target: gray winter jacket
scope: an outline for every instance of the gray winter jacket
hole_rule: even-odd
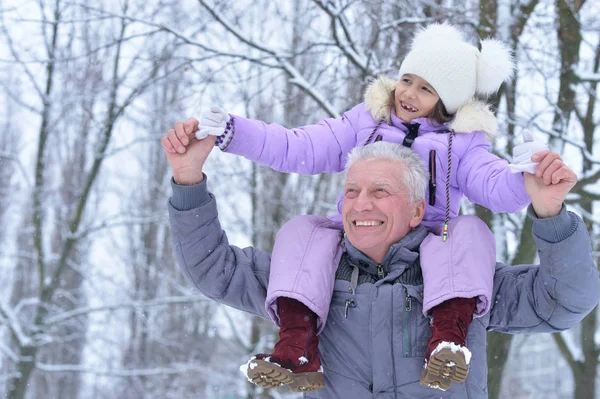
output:
[[[512,333],[555,332],[570,328],[581,320],[594,308],[600,299],[600,280],[593,260],[589,236],[582,219],[563,209],[560,215],[549,219],[538,219],[530,209],[529,215],[533,220],[533,233],[540,259],[540,265],[507,266],[498,262],[494,282],[495,302],[487,315],[472,322],[466,343],[473,354],[468,378],[465,383],[453,384],[446,393],[423,387],[419,384],[425,347],[430,336],[429,320],[422,315],[422,280],[418,263],[418,247],[426,234],[423,228],[416,228],[409,235],[393,246],[385,260],[386,277],[379,280],[373,262],[346,241],[346,251],[338,269],[328,322],[320,337],[320,352],[326,379],[326,388],[306,394],[306,398],[348,399],[353,398],[487,398],[486,329]],[[169,204],[170,221],[177,260],[183,272],[204,295],[217,301],[266,318],[265,301],[269,275],[270,254],[252,247],[240,248],[230,245],[218,219],[216,199],[207,192],[206,177],[203,183],[189,187],[173,185],[173,195]]]

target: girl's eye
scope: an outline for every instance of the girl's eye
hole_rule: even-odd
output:
[[[427,87],[423,87],[423,90],[428,91],[426,92],[432,93],[432,91]]]
[[[404,78],[403,77],[402,82],[409,84],[410,84],[410,79],[406,78]]]

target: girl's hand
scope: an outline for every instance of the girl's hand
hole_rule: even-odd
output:
[[[523,138],[524,142],[514,147],[513,152],[513,159],[509,166],[513,173],[527,172],[533,174],[536,172],[537,163],[531,159],[534,154],[547,149],[547,145],[539,141],[535,141],[533,134],[529,131],[525,130],[523,133]]]
[[[219,107],[214,105],[210,109],[210,110],[203,113],[199,129],[196,133],[196,138],[200,140],[205,138],[209,135],[220,136],[223,134],[230,119],[229,114]]]

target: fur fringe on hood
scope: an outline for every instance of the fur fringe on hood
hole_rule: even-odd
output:
[[[467,134],[476,131],[484,131],[489,142],[494,141],[498,133],[498,125],[497,120],[490,108],[488,104],[475,99],[474,98],[459,108],[455,115],[455,119],[451,123],[449,127],[457,133]],[[391,93],[397,85],[397,81],[387,77],[379,77],[367,87],[364,98],[365,106],[375,120],[391,123],[391,112],[393,104]]]

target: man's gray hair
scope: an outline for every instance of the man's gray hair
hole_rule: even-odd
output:
[[[400,144],[381,141],[372,144],[356,147],[349,153],[345,168],[346,174],[354,163],[361,160],[378,159],[398,162],[402,165],[403,175],[401,181],[409,191],[409,198],[412,203],[420,200],[424,200],[429,176],[423,159],[414,151]]]

